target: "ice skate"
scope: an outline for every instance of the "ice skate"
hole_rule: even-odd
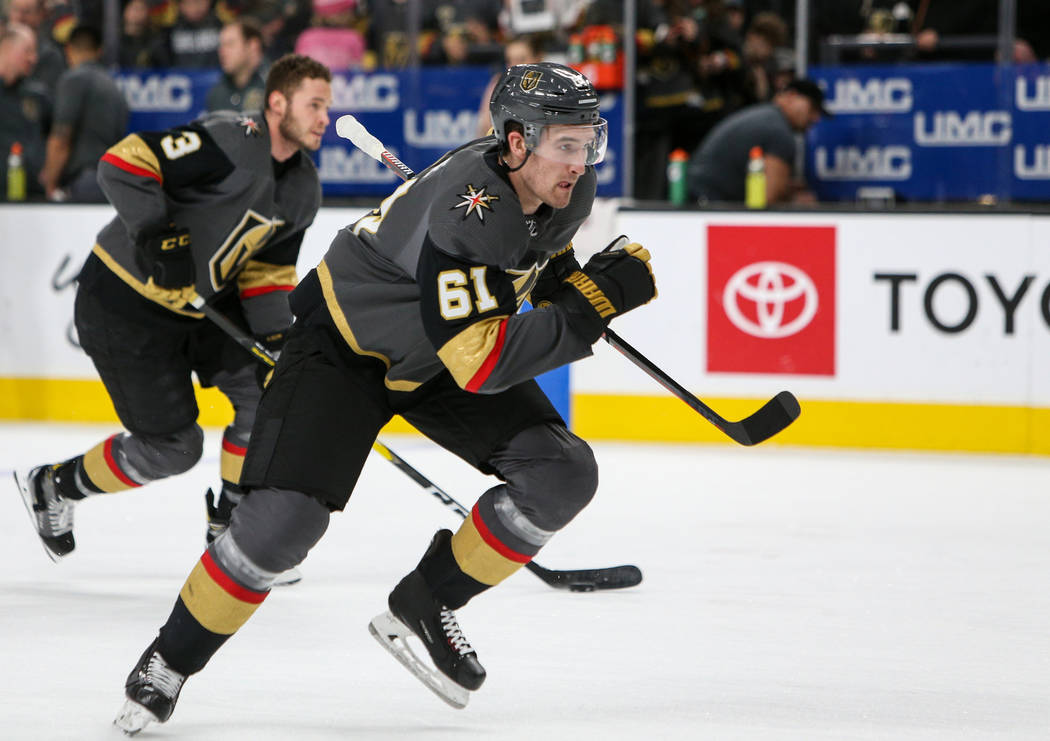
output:
[[[414,570],[399,583],[389,597],[389,610],[370,621],[369,630],[375,638],[430,689],[450,705],[459,708],[466,707],[470,692],[479,689],[487,675],[462,631],[452,610],[436,601],[418,570]],[[431,659],[433,667],[415,654],[407,640],[410,635],[416,636],[424,644]]]
[[[74,501],[63,497],[57,491],[54,479],[56,466],[36,466],[28,471],[14,471],[14,478],[26,507],[47,554],[53,561],[58,562],[75,549],[75,542],[72,530]]]
[[[224,489],[217,498],[209,487],[205,495],[208,525],[206,533],[206,542],[209,546],[218,536],[227,530],[231,522],[232,512],[237,502],[232,500]],[[272,586],[285,586],[294,584],[302,580],[302,575],[298,568],[294,567],[278,575]]]
[[[126,701],[114,721],[115,725],[127,735],[135,735],[152,722],[164,723],[171,717],[181,689],[186,677],[172,669],[164,660],[156,649],[156,638],[141,656],[137,664],[127,678],[125,688]]]

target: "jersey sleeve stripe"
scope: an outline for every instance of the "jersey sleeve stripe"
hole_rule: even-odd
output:
[[[133,134],[128,136],[113,146],[102,156],[101,160],[130,173],[135,175],[153,178],[162,184],[163,178],[159,160],[154,152],[140,136]]]
[[[478,370],[466,385],[465,390],[472,392],[476,392],[480,389],[491,374],[497,363],[501,354],[505,341],[506,334],[507,320],[504,319],[500,321],[498,334],[494,346],[485,359]]]
[[[275,292],[291,292],[296,287],[293,285],[274,285],[272,286],[262,286],[245,289],[240,292],[239,297],[244,299]]]

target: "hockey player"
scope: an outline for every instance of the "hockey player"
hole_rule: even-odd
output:
[[[97,241],[80,274],[75,306],[75,320],[81,346],[91,356],[125,429],[72,459],[14,474],[45,551],[57,562],[74,551],[73,508],[84,498],[133,488],[189,470],[201,458],[203,437],[191,376],[195,371],[202,385],[215,385],[231,402],[236,415],[223,434],[221,457],[222,490],[216,503],[208,491],[209,541],[228,526],[229,513],[240,497],[239,475],[261,392],[255,360],[189,304],[198,296],[225,313],[242,321],[268,347],[277,351],[292,320],[287,297],[296,283],[295,265],[304,231],[312,222],[322,199],[316,167],[302,149],[317,150],[329,121],[331,72],[322,64],[305,56],[287,55],[271,66],[266,85],[266,108],[260,114],[216,113],[170,131],[133,133],[109,149],[99,163],[99,182],[118,215],[99,232]]]
[[[455,150],[395,190],[380,207],[337,234],[323,261],[299,284],[290,301],[298,319],[261,402],[241,478],[248,492],[234,512],[231,527],[210,545],[189,576],[168,619],[126,679],[126,702],[115,723],[129,733],[170,717],[186,677],[198,671],[265,599],[276,574],[301,562],[327,528],[331,512],[344,509],[380,427],[398,413],[427,436],[501,482],[482,494],[458,532],[438,531],[417,566],[391,591],[387,612],[372,620],[371,632],[443,699],[461,708],[486,675],[453,612],[524,565],[591,500],[597,485],[597,468],[589,446],[571,432],[532,379],[537,374],[587,356],[611,319],[650,301],[656,293],[647,251],[638,244],[597,254],[581,269],[569,242],[590,211],[597,185],[593,166],[604,157],[607,129],[593,85],[569,67],[545,63],[510,67],[494,91],[491,106],[495,134]],[[410,632],[424,641],[436,672],[403,648]],[[517,309],[530,294],[536,309],[522,314]]]

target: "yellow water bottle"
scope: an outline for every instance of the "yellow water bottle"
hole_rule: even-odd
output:
[[[15,142],[11,146],[7,161],[7,200],[11,202],[24,201],[26,197],[26,175],[22,155],[22,146],[19,142]]]
[[[766,180],[763,152],[760,146],[754,146],[750,150],[745,183],[745,204],[748,209],[763,209],[767,207]]]

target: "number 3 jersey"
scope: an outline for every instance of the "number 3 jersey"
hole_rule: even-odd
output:
[[[577,182],[567,207],[558,210],[542,204],[535,214],[526,216],[498,156],[497,143],[490,136],[451,152],[413,179],[406,181],[369,214],[339,232],[313,276],[298,291],[320,291],[335,327],[353,352],[378,358],[388,367],[385,383],[390,390],[411,391],[447,368],[460,387],[472,392],[493,393],[592,353],[590,342],[573,332],[559,306],[541,301],[560,285],[559,275],[578,268],[570,241],[591,210],[596,187],[595,171],[589,166]],[[519,313],[520,306],[529,296],[541,308]],[[314,303],[304,295],[304,304]]]
[[[262,114],[211,113],[185,126],[167,131],[133,133],[109,149],[99,163],[99,181],[118,215],[99,232],[93,252],[117,277],[143,296],[177,313],[201,318],[176,291],[164,291],[150,282],[139,244],[151,234],[173,225],[190,230],[196,274],[194,290],[206,300],[237,290],[252,330],[258,334],[287,327],[291,319],[286,297],[297,281],[295,267],[304,230],[312,223],[321,201],[320,183],[313,162],[302,151],[280,164],[272,159],[269,132]]]

